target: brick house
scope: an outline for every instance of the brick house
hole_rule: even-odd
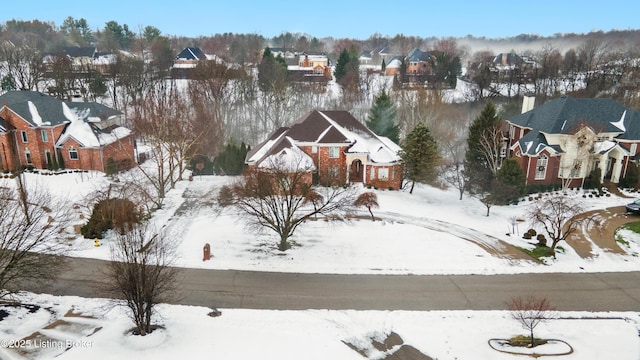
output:
[[[0,170],[11,170],[21,167],[32,167],[42,169],[52,168],[56,163],[68,169],[75,169],[105,171],[111,158],[115,165],[121,168],[132,166],[135,162],[135,144],[133,133],[122,125],[123,117],[122,113],[101,104],[86,102],[65,102],[39,92],[27,91],[11,91],[0,96]]]
[[[273,166],[275,159],[284,159],[289,164],[296,164],[298,169],[304,169],[314,176],[315,182],[324,183],[360,183],[385,189],[387,188],[398,189],[402,186],[403,170],[401,159],[398,154],[400,147],[385,137],[378,136],[357,120],[348,111],[321,111],[313,110],[289,126],[277,129],[263,142],[255,147],[247,154],[246,164],[250,166],[265,167]]]
[[[568,96],[562,96],[534,109],[534,97],[525,97],[521,114],[507,121],[509,125],[510,156],[516,158],[525,172],[528,184],[562,184],[568,187],[581,187],[593,169],[597,168],[601,169],[601,180],[609,180],[613,183],[618,183],[625,175],[629,162],[637,157],[640,140],[640,112],[626,107],[611,99],[575,99]]]

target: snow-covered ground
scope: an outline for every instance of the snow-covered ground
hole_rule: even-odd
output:
[[[179,358],[244,359],[381,359],[400,350],[401,346],[411,347],[434,359],[519,359],[524,357],[498,352],[490,347],[489,340],[509,338],[526,332],[504,311],[334,311],[320,310],[298,311],[277,311],[222,309],[219,317],[207,316],[211,309],[191,306],[160,305],[160,323],[165,327],[143,337],[126,334],[132,325],[121,307],[114,307],[109,300],[24,294],[24,303],[37,303],[43,308],[32,314],[23,309],[13,310],[0,324],[0,341],[3,345],[14,344],[19,348],[0,348],[0,358],[9,360],[26,358],[67,360],[95,358],[102,359],[175,359]],[[638,313],[618,313],[596,314],[580,312],[560,312],[558,318],[538,326],[535,331],[536,337],[563,340],[572,347],[573,352],[562,359],[594,360],[599,359],[634,360],[640,358],[640,347],[636,325],[640,320]],[[382,343],[391,334],[397,335],[403,343],[379,350],[374,347],[372,339]],[[553,351],[564,352],[566,347],[540,346],[525,351],[543,353]],[[363,356],[344,343],[349,343],[368,356]],[[22,342],[15,342],[34,333],[38,335]]]
[[[532,247],[520,235],[530,227],[526,222],[518,222],[512,228],[512,219],[524,217],[529,199],[514,206],[495,206],[486,218],[484,205],[472,197],[459,200],[456,190],[443,190],[427,186],[417,186],[413,194],[395,191],[376,191],[381,208],[372,210],[380,220],[372,222],[364,210],[362,219],[336,224],[318,220],[304,224],[294,236],[295,246],[283,254],[276,250],[276,235],[268,233],[259,234],[246,230],[231,210],[218,207],[214,200],[218,187],[233,181],[232,177],[203,177],[181,182],[168,195],[161,210],[155,212],[151,221],[179,243],[179,266],[203,268],[320,273],[423,274],[484,274],[542,272],[639,271],[640,238],[623,233],[628,244],[626,255],[613,254],[594,246],[593,258],[583,260],[569,247],[546,265],[498,256],[490,248],[499,254],[504,243],[525,247]],[[232,359],[364,359],[361,355],[343,342],[351,343],[370,359],[381,359],[400,349],[400,344],[383,351],[375,349],[370,339],[382,340],[392,332],[398,334],[405,344],[435,359],[516,359],[521,357],[498,352],[489,346],[489,339],[510,337],[526,333],[505,311],[277,311],[222,309],[222,317],[209,317],[207,308],[170,305],[162,305],[156,321],[166,327],[143,338],[125,334],[132,325],[122,309],[108,300],[24,294],[24,302],[42,305],[43,309],[31,314],[23,310],[12,312],[0,323],[0,340],[3,346],[39,331],[31,344],[38,340],[49,347],[22,352],[0,348],[0,359],[49,358],[60,353],[60,359],[109,358],[166,359],[186,356]],[[539,326],[535,333],[540,337],[561,339],[569,343],[575,351],[565,359],[640,359],[639,313],[585,313],[561,312],[558,319]],[[52,176],[27,175],[27,183],[49,189],[72,202],[82,203],[92,191],[106,188],[109,179],[98,173],[75,173]],[[108,235],[97,248],[93,241],[76,236],[72,242],[71,256],[109,259],[111,239]],[[626,204],[629,199],[612,196],[584,199],[586,208],[595,209]],[[213,259],[202,262],[202,249],[205,243],[212,245]],[[78,225],[86,221],[89,208],[76,208]],[[74,347],[66,352],[53,349],[68,340]],[[92,318],[68,315],[69,309]],[[2,179],[0,186],[11,186],[10,180]],[[575,191],[571,195],[583,200],[582,193]]]
[[[328,223],[322,220],[310,221],[302,226],[294,235],[295,246],[283,254],[276,250],[278,239],[274,233],[265,232],[261,234],[246,229],[236,213],[229,209],[215,205],[217,190],[223,185],[233,181],[234,177],[202,176],[190,181],[181,181],[167,196],[164,207],[154,213],[152,221],[178,243],[179,255],[178,266],[198,268],[312,273],[371,274],[498,274],[544,272],[583,272],[640,271],[640,262],[636,256],[640,251],[640,242],[630,239],[626,255],[613,254],[594,245],[592,258],[583,259],[564,243],[559,243],[565,251],[543,264],[496,255],[485,249],[495,249],[499,254],[505,243],[527,248],[534,247],[520,236],[530,227],[526,220],[526,212],[530,201],[526,200],[517,205],[492,207],[490,217],[485,216],[486,210],[479,200],[466,196],[460,201],[454,189],[443,190],[428,186],[417,185],[413,195],[403,191],[376,191],[380,208],[372,210],[379,221],[371,222],[367,211],[362,209],[362,218],[342,223]],[[110,236],[101,241],[103,246],[95,247],[94,242],[77,236],[71,256],[110,259]],[[582,200],[586,209],[599,209],[628,203],[631,199],[614,196],[582,199],[582,191],[574,190],[570,195]],[[96,185],[105,186],[106,180],[102,175],[88,173],[81,179],[74,174],[69,174],[76,190],[89,189]],[[209,261],[202,261],[203,247],[209,243],[214,257]],[[54,180],[62,182],[67,175],[60,175]],[[520,220],[513,227],[512,222],[516,218]]]

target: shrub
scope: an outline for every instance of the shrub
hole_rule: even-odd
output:
[[[233,191],[231,187],[227,185],[223,186],[222,186],[218,194],[217,200],[219,205],[224,207],[232,205],[234,200]]]
[[[538,246],[547,246],[546,239],[545,235],[543,234],[538,234],[537,237],[538,242]]]
[[[81,234],[86,238],[103,238],[103,233],[110,229],[118,230],[122,234],[133,225],[138,224],[141,220],[141,215],[137,210],[134,203],[127,199],[111,198],[100,201],[95,205],[88,223],[81,228]]]
[[[635,189],[638,187],[638,183],[640,179],[640,172],[636,163],[629,162],[627,170],[625,176],[621,180],[618,187],[624,188],[628,188]]]
[[[114,175],[117,171],[117,165],[114,159],[113,158],[109,158],[106,160],[105,171],[106,175]]]

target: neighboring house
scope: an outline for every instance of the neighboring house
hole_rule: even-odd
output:
[[[528,184],[554,184],[561,183],[567,187],[580,187],[593,169],[600,168],[602,179],[617,183],[625,176],[629,162],[637,156],[640,139],[640,112],[623,106],[612,99],[576,99],[565,96],[550,101],[539,107],[533,109],[534,97],[525,97],[522,114],[516,116],[509,120],[510,155],[518,160],[525,173]]]
[[[401,148],[387,138],[376,135],[346,111],[320,111],[314,110],[287,127],[282,127],[273,132],[267,140],[252,149],[247,156],[246,163],[250,166],[269,168],[280,161],[297,164],[301,168],[313,173],[317,182],[324,184],[361,183],[379,188],[399,189],[402,183],[403,171],[401,159],[398,153]]]
[[[385,75],[388,76],[395,76],[399,74],[402,66],[402,59],[399,55],[394,57],[390,58],[386,64],[385,62]]]
[[[432,75],[431,56],[429,52],[424,52],[418,49],[419,48],[414,48],[409,52],[405,58],[406,68],[406,75]]]
[[[287,66],[288,74],[288,78],[293,81],[314,82],[318,81],[321,82],[326,82],[332,78],[332,73],[329,60],[327,56],[323,54],[318,55],[302,53],[298,58],[296,64]]]
[[[23,167],[31,167],[43,169],[52,168],[63,163],[66,169],[75,169],[105,171],[110,161],[120,168],[132,167],[135,162],[135,142],[132,132],[121,125],[123,121],[122,113],[100,104],[91,102],[65,102],[39,92],[27,91],[11,91],[0,96],[0,170],[11,170]]]
[[[175,59],[172,68],[172,74],[174,78],[189,78],[192,72],[201,61],[214,61],[221,63],[221,59],[214,55],[207,55],[199,47],[187,47],[178,54]]]
[[[63,47],[62,52],[68,56],[71,61],[72,67],[75,72],[86,72],[93,68],[93,63],[96,53],[96,47],[81,47],[75,46],[73,47]]]

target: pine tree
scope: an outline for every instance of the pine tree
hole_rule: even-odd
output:
[[[391,99],[384,90],[375,100],[374,104],[370,110],[368,120],[366,124],[368,128],[378,135],[387,137],[395,143],[399,143],[399,128],[395,121],[397,110]]]
[[[469,134],[467,140],[467,151],[465,155],[465,172],[470,180],[480,184],[483,179],[487,181],[494,177],[485,152],[481,144],[482,137],[486,135],[487,130],[499,125],[500,120],[496,113],[496,109],[492,102],[488,102],[483,109],[478,117],[472,123],[469,128]]]
[[[499,182],[503,187],[505,191],[510,192],[506,197],[508,201],[512,201],[525,194],[526,190],[526,177],[524,172],[515,158],[510,158],[503,161],[497,176]]]
[[[269,91],[276,92],[283,91],[287,85],[287,64],[281,56],[275,57],[269,48],[265,48],[261,62],[258,66],[258,83],[261,90],[266,92]]]
[[[348,49],[343,49],[340,54],[336,65],[334,73],[337,83],[349,90],[357,90],[359,83],[359,58],[355,46],[352,46]]]
[[[411,182],[411,186],[410,193],[412,193],[415,182],[429,183],[435,180],[437,176],[437,169],[441,159],[438,149],[437,143],[431,134],[428,128],[420,122],[407,136],[402,144],[402,151],[399,153],[403,160],[405,178]]]
[[[492,168],[490,159],[487,158],[488,154],[481,143],[482,139],[487,137],[489,131],[500,126],[501,122],[500,118],[496,115],[496,109],[492,102],[488,102],[483,109],[478,117],[474,120],[470,126],[467,141],[467,151],[465,157],[465,165],[464,174],[467,179],[467,189],[470,195],[477,197],[487,208],[487,216],[492,205],[504,202],[503,194],[495,193],[500,190],[500,185]]]

